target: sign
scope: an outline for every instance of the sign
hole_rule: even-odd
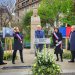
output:
[[[35,42],[33,43],[38,44],[50,44],[50,38],[35,38]]]
[[[8,37],[12,37],[13,35],[13,29],[8,27],[3,27],[3,38]]]

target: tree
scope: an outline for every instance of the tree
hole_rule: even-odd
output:
[[[27,12],[24,16],[22,20],[22,24],[24,29],[27,30],[30,26],[31,21],[32,11],[28,11],[30,12]],[[30,29],[29,28],[29,30],[30,30]]]
[[[73,0],[72,8],[70,12],[69,10],[70,13],[60,20],[64,23],[68,23],[71,27],[71,25],[75,25],[75,1]]]
[[[3,0],[1,1],[0,2],[0,6],[5,6],[11,13],[14,12],[15,8],[15,6],[16,0]]]
[[[5,6],[0,6],[0,17],[1,23],[0,21],[1,27],[2,28],[3,26],[7,26],[9,22],[12,18],[11,14]]]
[[[44,25],[47,23],[50,23],[52,26],[54,23],[55,20],[58,24],[58,22],[60,13],[63,13],[64,15],[68,15],[72,9],[72,5],[73,1],[71,0],[42,0],[40,6],[38,10],[39,10],[39,14],[41,18],[43,26]]]
[[[30,29],[31,21],[32,11],[28,11],[30,12],[27,12],[24,16],[22,20],[22,27],[26,33],[26,34],[25,38],[27,39],[24,39],[29,41],[30,40]],[[29,35],[27,35],[28,33]]]
[[[45,26],[46,25],[46,23],[50,23],[51,26],[53,26],[55,21],[57,22],[57,25],[59,20],[63,22],[65,22],[65,21],[61,20],[62,18],[60,18],[60,14],[63,14],[64,15],[64,17],[68,17],[72,13],[72,9],[73,9],[73,0],[42,0],[40,4],[40,7],[38,8],[38,14],[40,17],[41,19],[42,26]],[[27,14],[23,17],[23,22],[22,22],[23,28],[25,28],[25,30],[27,30],[28,33],[30,30],[29,28],[30,28],[30,22],[32,21],[30,20],[32,15],[32,12],[31,11],[27,12]],[[28,28],[29,27],[29,28]]]
[[[12,13],[14,12],[15,6],[14,8],[15,3],[14,0],[3,0],[1,1],[0,2],[0,18],[1,22],[0,23],[1,23],[1,27],[5,26],[9,25],[8,24],[12,19]]]

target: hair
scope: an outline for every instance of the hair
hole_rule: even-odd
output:
[[[41,28],[41,25],[38,25],[36,26]]]
[[[59,29],[56,27],[55,26],[54,30],[57,29],[59,33]]]
[[[17,27],[12,28],[14,29],[14,32],[17,32],[17,28],[20,29]]]
[[[75,29],[75,25],[74,24],[71,28]]]

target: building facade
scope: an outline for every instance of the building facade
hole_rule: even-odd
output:
[[[38,8],[40,0],[16,0],[16,14],[18,21],[22,21],[21,20],[24,14],[28,12],[28,11],[33,9],[33,7],[37,6]]]

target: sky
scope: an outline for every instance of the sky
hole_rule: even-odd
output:
[[[11,1],[9,0],[0,0],[0,3],[3,3],[7,1]],[[15,4],[16,0],[11,0],[13,4],[14,2]]]
[[[16,7],[15,6],[16,0],[0,0],[0,5],[8,6],[8,7],[12,9]]]

